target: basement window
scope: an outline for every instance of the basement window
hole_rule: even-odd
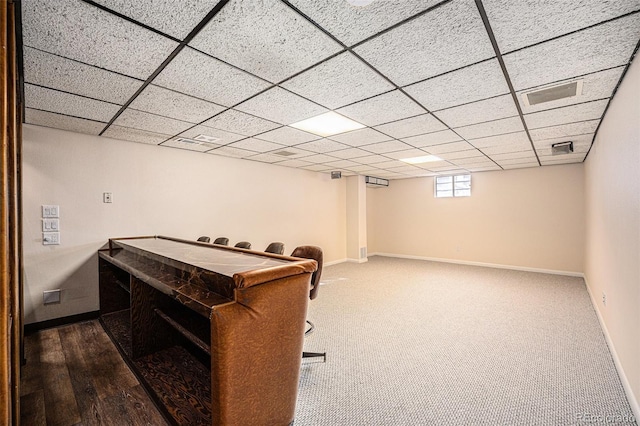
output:
[[[439,198],[448,197],[466,197],[471,195],[471,174],[461,174],[463,175],[443,176],[437,176],[435,179],[435,197]]]

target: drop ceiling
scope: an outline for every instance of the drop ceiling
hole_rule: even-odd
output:
[[[378,0],[365,7],[355,7],[343,0],[57,0],[22,0],[21,17],[25,112],[24,123],[67,130],[110,138],[187,150],[321,172],[342,171],[343,175],[359,174],[394,179],[442,174],[534,167],[584,161],[607,106],[637,50],[640,38],[640,0],[602,1],[514,0]],[[289,126],[293,123],[331,111],[336,112],[367,127],[324,138]],[[523,99],[528,92],[582,80],[581,95],[528,106]],[[552,156],[551,144],[573,140],[574,153]],[[399,160],[428,155],[438,156],[442,161],[411,165]],[[200,135],[216,138],[210,142],[185,142]]]

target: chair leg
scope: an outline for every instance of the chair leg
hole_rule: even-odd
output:
[[[318,353],[320,352],[303,352],[302,357],[305,358],[310,358],[321,357],[323,358],[323,362],[326,362],[326,352]]]

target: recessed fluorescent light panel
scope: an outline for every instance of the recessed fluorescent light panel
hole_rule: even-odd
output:
[[[365,126],[334,112],[329,112],[291,124],[290,127],[292,127],[321,136],[329,136],[350,131],[364,128]]]
[[[220,140],[219,138],[202,134],[198,135],[194,138],[194,139],[198,141],[210,143],[214,143]]]
[[[526,93],[522,95],[523,101],[527,106],[531,106],[543,103],[581,95],[582,93],[583,80],[579,80],[568,83]]]
[[[442,159],[436,156],[432,155],[425,155],[427,156],[422,156],[409,158],[401,159],[399,160],[401,161],[412,164],[418,164],[425,163],[429,162],[442,161]]]

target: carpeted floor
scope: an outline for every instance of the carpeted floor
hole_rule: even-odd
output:
[[[295,425],[531,425],[636,424],[582,278],[373,256],[364,264],[345,263],[325,268],[318,298],[310,302],[308,318],[316,324],[316,331],[305,339],[305,351],[327,351],[327,361],[303,360]]]

